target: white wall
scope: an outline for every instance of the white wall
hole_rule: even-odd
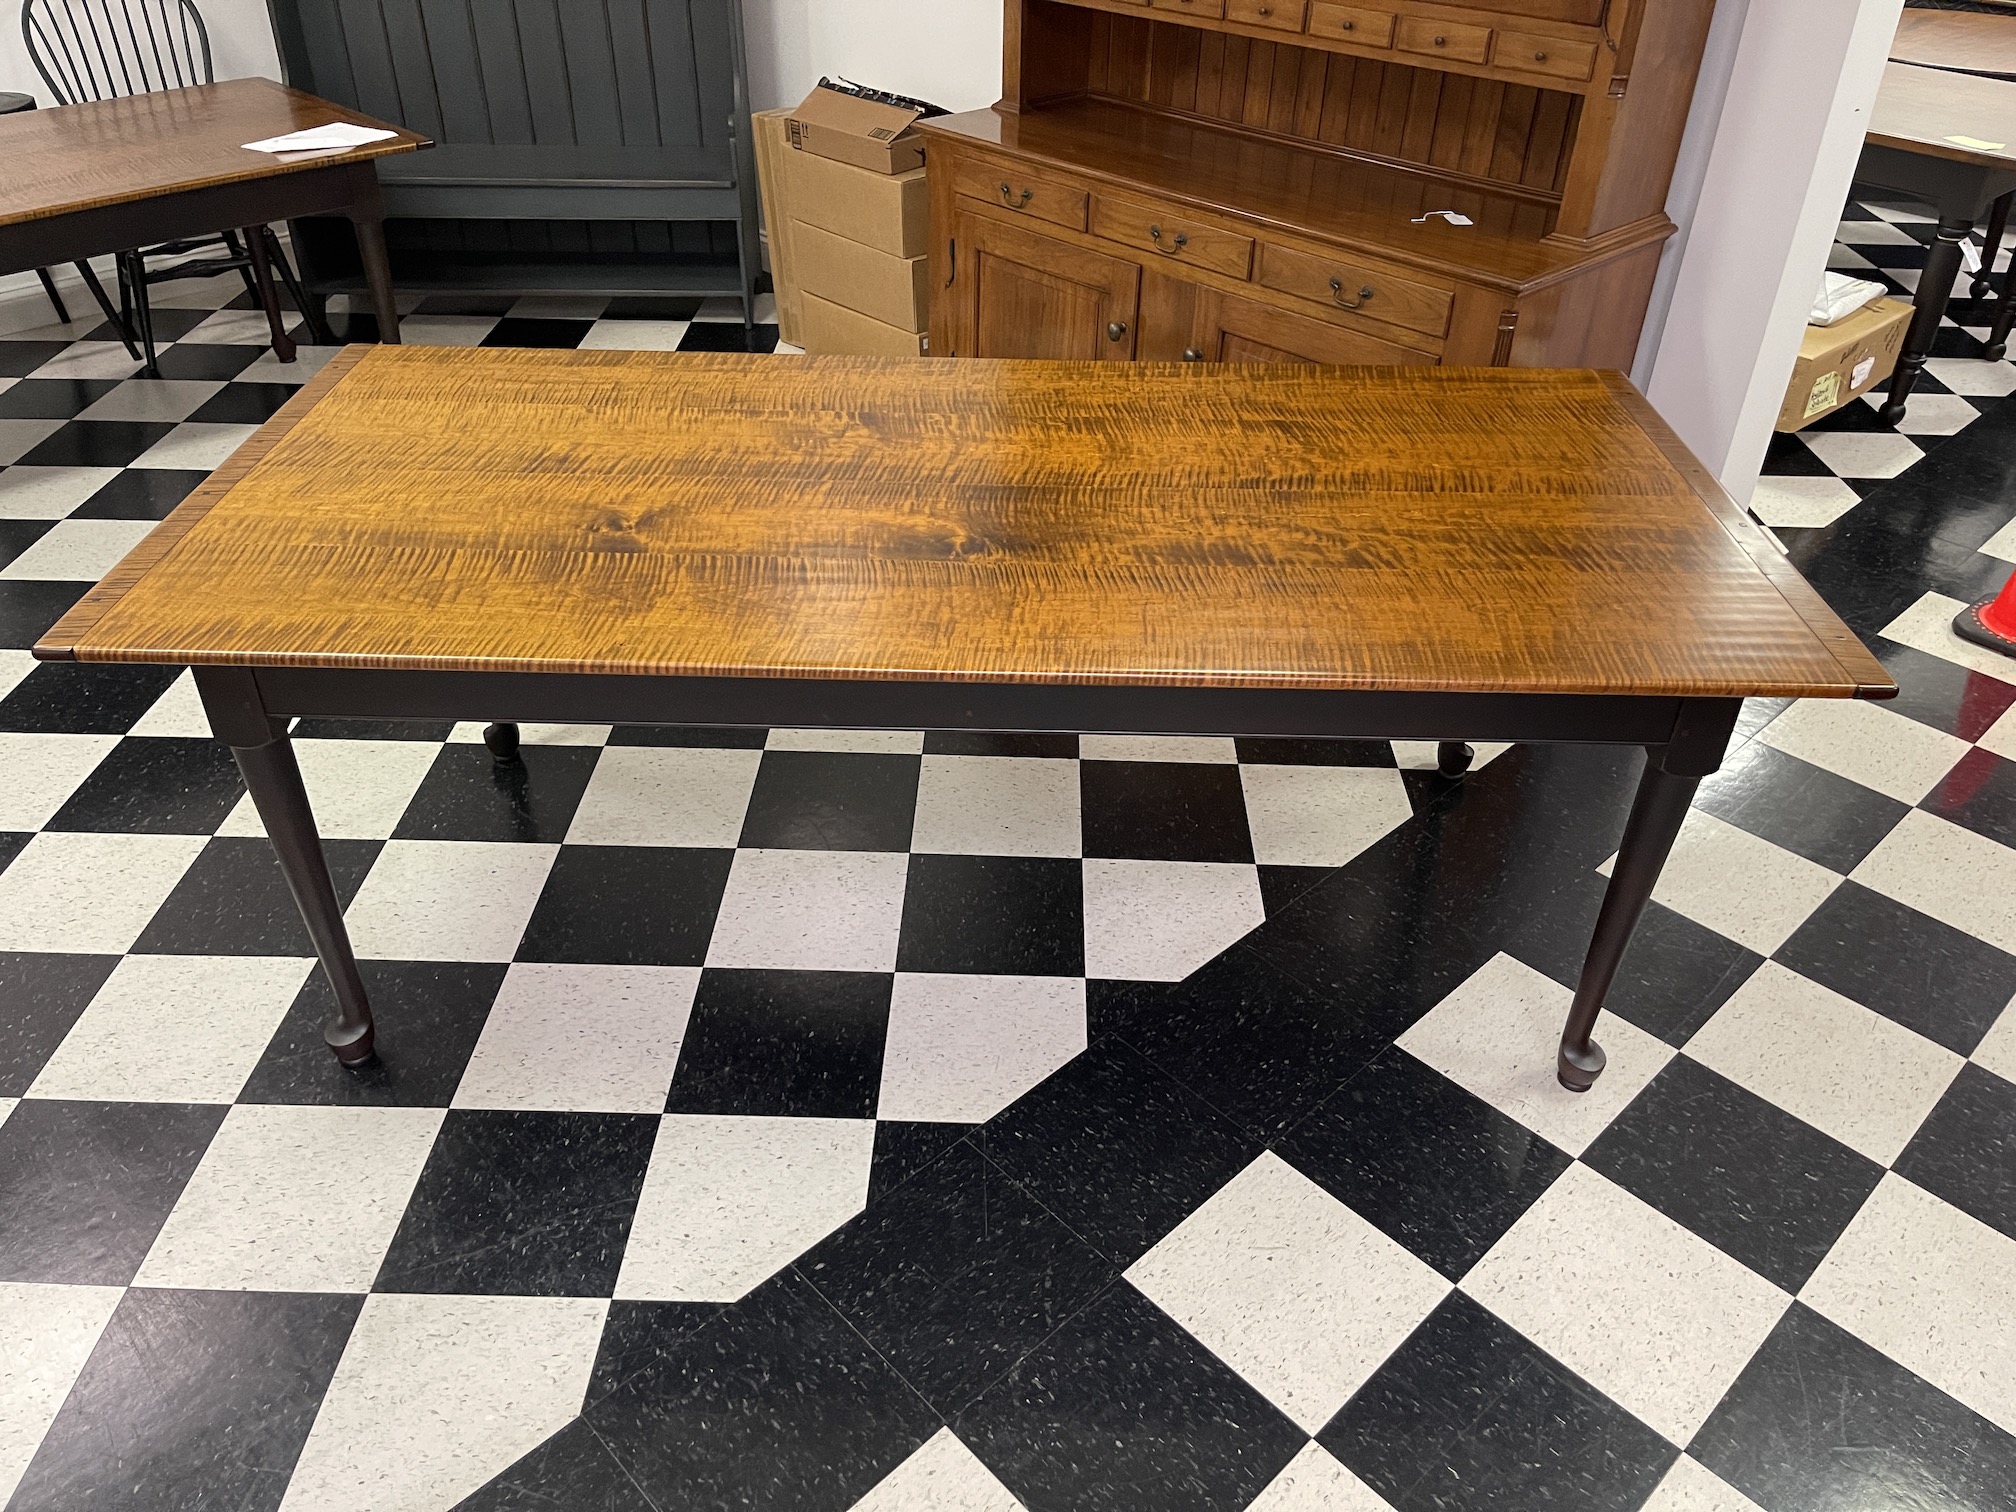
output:
[[[264,0],[197,0],[209,33],[217,78],[229,78],[259,75],[278,78],[278,63]],[[0,9],[4,9],[4,24],[0,24],[0,89],[31,93],[44,105],[51,103],[47,90],[28,59],[18,23],[19,0],[0,0]]]

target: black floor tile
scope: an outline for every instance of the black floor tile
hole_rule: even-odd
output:
[[[1306,1435],[1166,1314],[1130,1286],[1120,1283],[1082,1309],[960,1415],[953,1426],[960,1437],[1031,1512],[1234,1512],[1247,1506],[1307,1440]]]
[[[307,956],[315,952],[269,840],[263,837],[213,837],[166,898],[133,946],[135,954]],[[340,904],[347,908],[356,895],[383,846],[379,841],[323,840],[323,849]]]
[[[1043,975],[1080,976],[1084,975],[1082,867],[1078,860],[1036,857],[917,854],[910,859],[896,965],[902,971],[1036,976]]]
[[[25,378],[0,392],[0,418],[71,418],[119,386],[122,379],[45,379]],[[0,353],[13,344],[0,344]]]
[[[54,662],[40,664],[0,702],[0,731],[123,734],[148,711],[180,673],[180,668],[149,665],[118,665]],[[69,588],[69,583],[47,586]]]
[[[0,649],[28,649],[94,584],[83,582],[30,580],[0,582]],[[0,713],[4,713],[5,704],[0,702]],[[38,667],[36,674],[50,669]]]
[[[0,377],[25,377],[69,348],[72,343],[68,340],[43,341],[38,340],[0,339]]]
[[[77,1512],[86,1508],[158,1509],[231,1508],[235,1512],[275,1512],[364,1299],[354,1295],[134,1289],[122,1298],[8,1505],[13,1512]]]
[[[868,1200],[871,1205],[909,1181],[969,1133],[969,1126],[947,1123],[877,1119],[869,1180]]]
[[[612,298],[605,307],[603,319],[666,320],[691,320],[699,311],[705,300],[699,297],[630,296]]]
[[[1750,833],[1842,874],[1851,871],[1909,811],[1905,804],[1755,740],[1731,756],[1720,772],[1702,782],[1695,806]]]
[[[2016,763],[1978,747],[1966,754],[1917,806],[2005,846],[2016,847]]]
[[[716,1321],[585,1412],[586,1419],[656,1508],[788,1508],[795,1512],[845,1512],[937,1431],[940,1422],[926,1404],[796,1272],[788,1269],[724,1312]]]
[[[1117,1266],[1130,1264],[1259,1154],[1262,1141],[1241,1131],[1126,1045],[1110,1040],[1094,1045],[994,1119],[976,1136],[992,1159]]]
[[[1769,442],[1762,470],[1764,476],[1829,476],[1830,471],[1810,448],[1803,443],[1795,433],[1774,433]]]
[[[1075,1237],[1058,1219],[1008,1180],[970,1141],[961,1141],[883,1201],[876,1203],[798,1261],[797,1268],[939,1413],[949,1417],[960,1410],[1119,1276],[1116,1269]]]
[[[765,353],[774,352],[779,338],[778,326],[760,325],[745,327],[738,322],[695,322],[688,329],[681,342],[679,350],[690,352],[734,352]]]
[[[619,726],[613,728],[607,743],[611,746],[678,747],[741,749],[763,749],[769,732],[765,729],[725,728],[693,726]]]
[[[1770,1103],[1683,1056],[1674,1058],[1584,1154],[1584,1162],[1784,1289],[1797,1293],[1881,1179],[1883,1168]]]
[[[267,355],[267,347],[205,343],[179,343],[158,352],[158,364],[162,377],[168,379],[200,381],[226,381],[234,379],[253,363]],[[297,340],[306,340],[297,329]]]
[[[1083,762],[1080,770],[1083,852],[1088,857],[1200,862],[1252,863],[1253,854],[1238,766],[1231,764],[1100,761]]]
[[[1892,1168],[1898,1173],[2009,1237],[2016,1240],[2016,1085],[1971,1062],[1965,1066]]]
[[[165,348],[208,320],[216,312],[209,309],[186,309],[169,306],[150,308],[150,316],[155,340],[160,347]],[[122,337],[118,328],[112,321],[103,321],[82,340],[117,341]]]
[[[394,838],[490,842],[527,842],[557,844],[563,841],[600,754],[595,748],[523,746],[520,761],[498,763],[482,743],[451,743],[442,747],[394,831]]]
[[[360,969],[376,1020],[377,1063],[356,1072],[340,1066],[322,1038],[322,1028],[334,1015],[334,998],[320,969],[313,970],[237,1098],[240,1102],[353,1106],[449,1106],[507,969],[501,964],[421,963],[364,960]]]
[[[128,737],[112,749],[44,827],[48,830],[169,834],[212,834],[245,792],[231,750],[217,740],[179,737]]]
[[[1960,666],[1949,661],[1877,636],[1868,645],[1901,689],[1897,697],[1885,703],[1886,708],[1971,742],[1978,740],[2016,700],[2016,685]]]
[[[455,1512],[574,1512],[657,1512],[587,1421],[578,1418],[455,1506]]]
[[[1074,733],[1001,733],[958,731],[930,731],[925,734],[924,754],[929,755],[956,755],[1076,759],[1079,753],[1079,737]]]
[[[614,1285],[660,1121],[655,1116],[450,1109],[372,1288],[377,1291],[608,1297]]]
[[[1390,742],[1375,740],[1276,738],[1246,737],[1234,742],[1240,763],[1369,767],[1395,768],[1398,764]]]
[[[1689,1446],[1691,1456],[1770,1512],[1839,1512],[1843,1509],[1912,1508],[2005,1512],[2016,1504],[2016,1439],[1801,1304],[1795,1301]]]
[[[25,832],[0,832],[0,873],[4,871],[26,846],[33,836]]]
[[[2016,958],[1976,937],[1850,881],[1843,882],[1774,955],[1777,961],[1964,1056],[1972,1053],[2016,991]]]
[[[517,317],[507,316],[499,321],[484,338],[480,345],[490,347],[575,349],[593,325],[594,321]]]
[[[0,519],[0,567],[11,562],[48,532],[55,522],[42,520],[22,520]]]
[[[262,424],[299,392],[299,386],[285,383],[251,382],[230,382],[189,416],[190,421],[213,423]]]
[[[98,491],[72,514],[72,518],[163,519],[209,474],[202,471],[146,468],[124,470]]]
[[[424,297],[415,313],[449,315],[504,316],[517,303],[517,295],[435,294]]]
[[[518,960],[636,965],[699,966],[704,960],[733,859],[732,850],[570,845],[561,848],[516,953]]]
[[[666,1112],[872,1119],[877,1101],[890,1005],[891,977],[868,973],[715,969],[704,971],[684,1035],[666,1106]]]
[[[1329,876],[1337,868],[1293,866],[1261,864],[1256,868],[1262,896],[1263,910],[1269,916],[1279,913]]]
[[[407,740],[438,743],[446,741],[454,728],[453,721],[405,720],[396,719],[368,720],[336,718],[306,718],[296,721],[290,734],[296,739]]]
[[[913,827],[921,761],[917,756],[769,750],[763,756],[747,810],[739,844],[744,847],[807,850],[908,851]]]
[[[25,1099],[0,1126],[0,1280],[118,1286],[130,1282],[228,1110],[224,1106]]]
[[[1677,1455],[1664,1439],[1463,1294],[1455,1292],[1408,1338],[1318,1435],[1319,1442],[1400,1512],[1631,1512],[1642,1504]]]
[[[0,952],[0,1097],[21,1097],[117,964],[119,956]]]
[[[1274,1146],[1281,1157],[1421,1259],[1458,1281],[1569,1166],[1570,1158],[1547,1141],[1405,1053],[1393,1048],[1377,1058]]]
[[[725,1311],[725,1304],[711,1303],[616,1300],[610,1304],[585,1401],[595,1403],[641,1371],[651,1367]]]
[[[164,422],[72,420],[17,460],[23,466],[124,467],[174,430],[174,424]]]

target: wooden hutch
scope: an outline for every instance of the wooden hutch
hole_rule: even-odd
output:
[[[1663,209],[1714,0],[1477,0],[1468,6],[1407,0],[1006,0],[1004,98],[995,108],[926,121],[933,225],[931,351],[942,356],[1629,367],[1663,243],[1675,229]]]

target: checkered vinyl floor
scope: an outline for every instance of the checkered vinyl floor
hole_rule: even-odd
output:
[[[512,1509],[1463,1509],[2016,1508],[2016,664],[1954,641],[1943,623],[2016,559],[2016,411],[1985,391],[2011,371],[1951,352],[1934,371],[1971,416],[1937,435],[1914,400],[1909,470],[1847,472],[1831,518],[1774,519],[1797,559],[1905,686],[1894,705],[1752,705],[1723,774],[1707,783],[1613,997],[1606,1077],[1582,1099],[1552,1084],[1551,1051],[1636,773],[1628,752],[1517,747],[1451,784],[1411,745],[528,728],[524,766],[496,768],[470,726],[304,726],[296,741],[381,1019],[382,1067],[346,1074],[318,1044],[326,996],[237,778],[172,672],[32,665],[22,648],[313,369],[274,364],[227,288],[186,292],[157,384],[82,329],[1,338],[0,735],[0,1490],[7,1508]],[[411,339],[732,347],[740,323],[546,302],[421,307]],[[1900,442],[1857,414],[1794,444],[1823,462],[1848,436]]]

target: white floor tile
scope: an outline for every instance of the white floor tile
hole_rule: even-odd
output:
[[[1847,245],[1880,245],[1914,247],[1923,245],[1919,240],[1885,220],[1844,220],[1839,223],[1835,240]]]
[[[704,300],[695,316],[695,320],[711,323],[741,323],[743,319],[742,305],[739,297],[725,296],[713,296]]]
[[[86,420],[159,421],[179,422],[186,419],[226,385],[220,381],[159,380],[135,378],[122,383],[78,413],[78,418]]]
[[[0,580],[95,581],[103,576],[154,529],[154,521],[67,519],[61,520],[0,571]]]
[[[0,1282],[0,1390],[0,1506],[9,1499],[122,1296],[123,1288]]]
[[[0,418],[0,465],[10,465],[64,426],[67,422],[58,418],[10,418]]]
[[[1682,1454],[1639,1512],[1765,1512],[1762,1508],[1691,1458]]]
[[[587,1388],[607,1308],[602,1299],[380,1294],[367,1297],[279,1506],[285,1512],[443,1512],[565,1425],[578,1413]]]
[[[1960,1069],[1962,1058],[1908,1029],[1774,962],[1765,962],[1688,1042],[1684,1053],[1885,1166],[1896,1158]]]
[[[307,739],[293,744],[319,832],[326,839],[389,839],[431,765],[437,748],[430,742],[390,740],[339,740]],[[216,833],[226,836],[264,836],[265,829],[249,796],[241,797]]]
[[[456,1091],[453,1107],[656,1114],[663,1110],[699,980],[698,968],[583,964],[517,964],[511,967],[485,1021],[480,1038]]]
[[[1462,1289],[1673,1442],[1686,1443],[1706,1419],[1778,1320],[1792,1298],[1725,1253],[1579,1162],[1550,1187],[1463,1279]]]
[[[509,310],[509,318],[564,320],[599,320],[610,302],[608,296],[538,294],[519,297]]]
[[[133,461],[133,468],[196,469],[215,469],[229,458],[259,427],[255,425],[184,422]]]
[[[38,664],[29,651],[17,649],[0,649],[0,698],[3,698],[28,677]]]
[[[1855,252],[1848,247],[1837,242],[1830,250],[1826,266],[1828,270],[1846,272],[1859,275],[1876,266],[1869,259]]]
[[[204,836],[48,832],[36,835],[0,876],[0,950],[118,954],[128,950],[206,843]]]
[[[686,1301],[735,1301],[865,1207],[875,1128],[873,1120],[667,1114],[663,1119],[636,1211],[615,1292],[617,1298]]]
[[[1432,741],[1390,741],[1399,770],[1433,771],[1439,769],[1439,743]],[[1511,743],[1469,742],[1474,750],[1470,771],[1480,770],[1491,761],[1512,747]]]
[[[343,348],[339,346],[297,345],[295,361],[283,362],[269,349],[239,373],[236,381],[299,384],[305,383]]]
[[[1573,992],[1501,952],[1398,1038],[1399,1047],[1571,1154],[1579,1155],[1672,1057],[1672,1048],[1613,1014],[1600,1017],[1594,1037],[1607,1056],[1607,1066],[1591,1090],[1578,1094],[1561,1087],[1556,1070],[1558,1045]]]
[[[1859,432],[1849,431],[1815,432],[1799,432],[1803,441],[1830,470],[1843,477],[1880,479],[1894,477],[1922,458],[1924,450],[1904,436],[1886,432]]]
[[[38,318],[54,314],[37,291],[28,307],[33,324],[10,325],[5,337],[10,340],[56,341],[78,341],[103,324],[103,316],[80,282],[73,286],[77,297],[71,301],[69,287],[64,290],[66,301],[82,313],[66,322]],[[104,274],[109,289],[112,276],[109,263]]]
[[[2016,998],[2012,998],[2011,1004],[2005,1008],[1995,1024],[1977,1046],[1970,1060],[2016,1084]]]
[[[764,749],[777,750],[909,755],[922,754],[925,736],[919,731],[863,729],[779,729],[769,730]]]
[[[1023,1505],[949,1428],[941,1428],[852,1508],[850,1512],[1023,1512]]]
[[[2016,517],[1995,532],[1979,549],[1983,553],[2005,561],[2016,562]],[[2016,366],[2011,366],[2010,371],[2016,375]]]
[[[112,735],[0,733],[0,772],[6,775],[0,786],[0,831],[39,831],[120,740]]]
[[[184,671],[127,733],[138,736],[210,739],[213,735],[191,672]]]
[[[760,750],[624,746],[604,748],[570,826],[568,841],[574,844],[734,848],[739,837],[762,756]]]
[[[1312,1439],[1247,1508],[1245,1512],[1392,1512],[1389,1504]]]
[[[1654,899],[1703,925],[1764,955],[1774,953],[1841,882],[1838,874],[1699,810],[1690,811],[1653,893]],[[1598,870],[1609,876],[1615,859],[1613,855]]]
[[[228,304],[244,292],[243,283],[234,272],[202,278],[178,279],[158,286],[150,292],[149,304],[156,309],[196,309],[214,311]]]
[[[1075,857],[1082,855],[1079,762],[1060,759],[926,755],[922,762],[911,844],[913,852],[949,854]]]
[[[109,467],[30,467],[10,466],[0,473],[0,519],[63,519],[119,475],[122,469]]]
[[[1256,868],[1242,864],[1090,859],[1083,862],[1085,957],[1087,977],[1163,981],[1180,981],[1265,921]]]
[[[40,366],[31,376],[40,379],[76,378],[95,379],[122,379],[131,377],[140,370],[140,361],[128,355],[123,345],[116,341],[80,340]]]
[[[600,747],[606,745],[611,728],[607,725],[527,723],[519,725],[521,745],[581,747]],[[448,738],[450,743],[465,744],[482,744],[486,724],[480,720],[455,724]]]
[[[369,1291],[443,1121],[439,1108],[242,1105],[230,1109],[141,1266],[135,1285],[226,1290],[357,1292]]]
[[[314,963],[302,957],[128,956],[122,959],[44,1066],[28,1092],[33,1097],[128,1101],[232,1103],[272,1038]]]
[[[1086,993],[1083,979],[1065,978],[899,973],[894,980],[876,1116],[883,1119],[970,1123],[982,1123],[1085,1049],[1087,1041]]]
[[[1966,398],[1953,394],[1915,393],[1907,398],[1905,414],[1895,427],[1900,434],[1910,436],[1949,436],[1957,433],[1978,418],[1981,413]],[[1874,410],[1887,401],[1887,395],[1871,393],[1862,396],[1861,401]]]
[[[1255,861],[1260,864],[1330,867],[1342,866],[1412,817],[1412,805],[1397,769],[1372,767],[1243,764],[1240,772]]]
[[[1894,1174],[1887,1174],[1800,1293],[1808,1305],[2009,1432],[2016,1430],[2016,1299],[2016,1242]]]
[[[2016,390],[2016,367],[2005,361],[1991,361],[1984,358],[1949,358],[1931,357],[1925,364],[1925,372],[1953,394],[1978,397],[2002,397]]]
[[[414,314],[401,317],[400,335],[403,342],[408,345],[477,347],[497,324],[500,317],[489,316],[438,315]]]
[[[1271,1152],[1259,1157],[1129,1268],[1125,1276],[1300,1426],[1315,1434],[1450,1291],[1449,1281]]]
[[[1965,741],[1900,714],[1877,703],[1856,699],[1810,699],[1796,702],[1765,727],[1760,738],[1767,745],[1912,806],[1921,800],[1971,748]]]
[[[1882,629],[1882,636],[2003,681],[2016,683],[2016,659],[1960,639],[1951,629],[1952,620],[1966,605],[1960,601],[1941,594],[1928,592]]]
[[[1829,525],[1861,501],[1856,490],[1840,478],[1828,476],[1767,476],[1759,479],[1751,500],[1751,510],[1768,526],[1815,528]]]
[[[0,1098],[0,1125],[4,1125],[7,1119],[18,1105],[20,1099],[11,1097]]]
[[[1235,743],[1230,737],[1088,734],[1080,736],[1081,759],[1147,762],[1177,762],[1227,764],[1237,762]]]
[[[677,351],[687,333],[690,322],[673,320],[597,320],[578,345],[580,350],[640,350]]]
[[[900,853],[747,849],[736,852],[706,959],[708,966],[807,970],[894,971],[909,857]]]
[[[178,340],[185,343],[237,345],[264,347],[269,345],[271,336],[268,319],[262,310],[218,309]]]
[[[2005,951],[2016,952],[2016,852],[1992,840],[1920,810],[1911,811],[1850,874],[1858,883],[1986,940]]]
[[[386,844],[346,914],[353,943],[360,957],[426,961],[511,961],[556,855],[558,846],[508,843],[392,840]]]

